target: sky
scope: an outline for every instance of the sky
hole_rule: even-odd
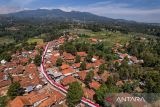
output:
[[[4,14],[9,13],[16,12],[24,10],[43,9],[61,9],[65,11],[73,11],[90,12],[97,15],[108,17],[116,19],[123,19],[132,20],[140,22],[160,23],[160,0],[0,0],[0,14]]]

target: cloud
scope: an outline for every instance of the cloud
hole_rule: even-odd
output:
[[[4,7],[0,7],[0,14],[6,14],[14,12],[17,12],[22,10],[24,10],[19,7],[10,7],[2,6]]]
[[[16,5],[19,4],[19,5],[24,6],[29,4],[37,0],[11,0],[11,3]]]

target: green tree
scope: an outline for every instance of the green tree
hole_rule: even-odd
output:
[[[34,59],[34,61],[35,65],[40,66],[41,62],[41,56],[40,55],[36,55]]]
[[[6,107],[7,101],[7,97],[5,96],[1,96],[0,99],[0,107]]]
[[[86,70],[86,63],[84,62],[82,62],[80,66],[80,70]]]
[[[131,84],[127,82],[123,85],[122,90],[123,88],[123,92],[126,92],[131,93],[133,91],[133,87],[132,84]]]
[[[74,107],[78,104],[79,104],[83,95],[83,91],[80,84],[77,82],[73,82],[75,83],[71,83],[69,86],[68,92],[67,95],[67,105],[70,107]]]
[[[87,84],[91,82],[94,76],[94,72],[92,70],[88,72],[86,76],[85,81]]]
[[[5,53],[0,54],[0,60],[4,60],[3,59],[9,62],[12,58],[10,54],[5,52]]]
[[[61,66],[63,61],[61,58],[58,58],[56,61],[56,66]]]
[[[98,75],[99,74],[103,74],[105,70],[106,69],[105,64],[101,64],[99,67]]]
[[[78,63],[81,61],[81,57],[78,55],[76,55],[75,62]]]
[[[20,87],[20,83],[19,82],[15,82],[13,83],[9,86],[9,88],[7,94],[7,95],[13,99],[14,98],[17,96],[21,95],[20,90],[19,92],[21,85]]]
[[[91,49],[88,53],[88,55],[86,57],[86,61],[88,62],[92,62],[93,52]]]
[[[94,100],[99,104],[102,106],[104,106],[104,100],[108,89],[106,85],[104,84],[102,84],[100,88],[96,90],[96,94],[94,96]]]

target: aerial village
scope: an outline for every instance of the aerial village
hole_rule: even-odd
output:
[[[9,102],[8,107],[22,107],[26,106],[39,107],[50,107],[60,105],[65,107],[66,95],[64,92],[69,88],[69,84],[76,82],[80,83],[82,87],[83,91],[83,97],[85,100],[94,104],[94,99],[95,91],[101,87],[102,82],[106,82],[109,76],[112,75],[112,72],[105,70],[102,75],[98,74],[100,65],[106,64],[106,61],[98,56],[94,55],[91,59],[91,62],[87,62],[86,59],[88,52],[84,51],[77,52],[74,54],[59,51],[59,47],[65,43],[63,42],[74,41],[80,38],[76,35],[69,35],[63,36],[57,39],[45,44],[36,46],[35,50],[31,51],[22,50],[22,52],[17,52],[13,54],[10,62],[3,60],[1,62],[0,71],[0,95],[2,96],[6,95],[9,87],[13,82],[19,82],[24,93],[23,96],[18,96]],[[116,43],[112,50],[114,54],[118,55],[120,58],[111,62],[120,64],[126,57],[129,59],[128,64],[139,63],[143,63],[143,60],[138,60],[136,56],[132,56],[127,53],[121,53],[117,50],[123,45]],[[41,66],[36,66],[33,61],[29,61],[30,59],[34,59],[37,54],[40,54],[38,49],[42,49],[45,51],[42,55],[42,62]],[[93,77],[90,82],[86,85],[86,77],[89,72],[93,72]],[[91,43],[95,44],[102,41],[95,38],[90,38],[88,39]],[[125,81],[120,80],[116,84],[119,88],[123,85]],[[87,104],[84,100],[77,106],[82,107]],[[52,81],[60,87],[63,89],[58,88],[54,85],[51,84],[50,80]],[[76,56],[79,56],[80,61],[76,61]],[[57,64],[57,60],[59,60],[60,64]]]

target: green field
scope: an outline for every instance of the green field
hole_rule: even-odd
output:
[[[44,44],[43,39],[35,38],[30,38],[30,40],[29,38],[27,42],[29,43],[29,44],[37,42],[37,44],[43,44],[43,42]]]
[[[5,44],[11,43],[15,41],[14,40],[7,37],[0,37],[0,45]]]
[[[131,35],[127,34],[123,34],[119,32],[113,32],[102,30],[104,31],[96,32],[92,32],[91,30],[79,29],[75,29],[73,30],[69,30],[69,32],[79,34],[85,34],[90,36],[91,37],[99,39],[102,39],[107,46],[112,46],[117,42],[122,43],[120,44],[124,44],[125,43],[131,39]]]

